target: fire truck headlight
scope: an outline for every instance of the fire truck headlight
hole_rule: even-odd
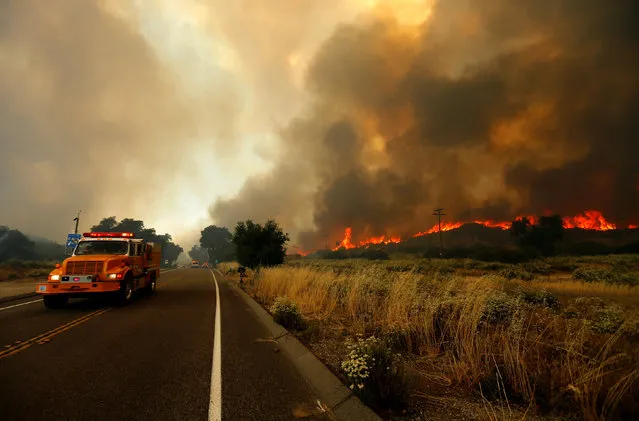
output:
[[[113,280],[119,280],[123,278],[123,275],[120,273],[116,274],[110,274],[108,275],[108,279]]]
[[[58,274],[53,274],[55,275],[50,275],[49,279],[52,281],[59,281],[60,279],[60,275]]]

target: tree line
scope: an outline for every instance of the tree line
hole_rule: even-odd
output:
[[[171,235],[167,233],[163,234],[158,234],[154,228],[146,227],[143,221],[130,218],[125,218],[118,222],[115,216],[104,218],[96,225],[92,226],[90,232],[132,232],[136,238],[140,238],[145,241],[160,244],[162,252],[162,265],[164,266],[167,260],[170,267],[175,264],[180,254],[184,251],[182,247],[174,243]]]
[[[228,261],[237,261],[240,265],[255,269],[259,266],[271,266],[284,263],[286,255],[286,242],[290,240],[289,235],[283,232],[282,228],[273,220],[269,220],[264,224],[255,223],[251,220],[238,222],[232,233],[228,228],[211,225],[203,229],[200,236],[199,245],[194,245],[188,254],[193,260],[206,261],[213,263]]]
[[[15,229],[11,229],[6,226],[0,226],[0,262],[14,259],[23,260],[44,260],[46,256],[44,256],[36,250],[36,242],[31,239],[20,231]],[[64,254],[64,249],[60,245],[60,251]]]
[[[232,233],[228,228],[211,225],[202,230],[199,245],[195,245],[188,253],[191,258],[200,261],[220,262],[229,261],[238,261],[241,265],[252,268],[276,265],[284,262],[286,254],[285,244],[290,238],[275,221],[271,220],[262,225],[248,220],[239,222]],[[29,260],[62,260],[65,256],[65,249],[63,245],[52,242],[41,243],[34,241],[20,231],[0,225],[0,262],[12,259]],[[136,238],[160,244],[162,249],[162,263],[168,260],[170,266],[174,265],[180,255],[184,251],[182,247],[174,243],[170,234],[158,234],[154,228],[146,227],[143,221],[131,218],[125,218],[119,221],[113,215],[102,219],[90,228],[90,232],[132,232]]]

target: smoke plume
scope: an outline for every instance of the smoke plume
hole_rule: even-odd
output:
[[[354,236],[410,234],[433,225],[432,208],[445,207],[451,219],[489,218],[506,220],[518,214],[556,212],[567,216],[595,208],[617,224],[639,223],[639,119],[634,115],[639,108],[639,31],[633,19],[639,15],[639,2],[626,0],[609,3],[597,0],[544,0],[523,3],[504,0],[440,0],[422,22],[406,22],[399,10],[378,8],[353,22],[339,26],[315,53],[306,72],[305,87],[310,96],[307,107],[279,132],[283,151],[272,171],[249,180],[236,197],[213,204],[211,214],[216,221],[230,225],[243,218],[278,218],[287,229],[298,234],[301,247],[310,248],[334,243],[350,225]]]
[[[187,149],[182,142],[209,134],[209,147],[215,147],[216,135],[224,136],[227,145],[233,138],[235,116],[230,95],[213,96],[201,102],[186,96],[179,80],[161,59],[140,32],[132,9],[123,1],[60,0],[51,5],[35,0],[0,0],[0,198],[0,223],[61,241],[78,209],[83,209],[81,229],[85,229],[106,216],[131,217],[149,220],[155,209],[169,210],[170,199],[164,193],[174,180],[183,176],[198,178],[188,153],[199,144],[193,140]]]

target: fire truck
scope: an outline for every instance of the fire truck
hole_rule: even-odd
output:
[[[113,297],[118,305],[126,305],[130,303],[135,292],[141,290],[150,295],[154,293],[160,274],[161,245],[135,238],[132,232],[91,232],[83,234],[70,256],[60,264],[55,264],[55,269],[50,272],[47,282],[37,284],[36,292],[43,296],[44,305],[49,308],[61,308],[67,305],[69,298],[84,298],[105,295]]]

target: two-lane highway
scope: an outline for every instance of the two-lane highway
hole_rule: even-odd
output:
[[[156,296],[139,297],[128,307],[111,307],[108,302],[74,301],[66,310],[49,310],[34,298],[0,304],[0,419],[5,420],[206,420],[221,418],[225,420],[260,420],[329,419],[317,410],[317,398],[291,362],[268,339],[269,335],[250,308],[221,275],[205,269],[179,269],[161,275]],[[216,293],[216,280],[219,287],[219,300]],[[215,358],[214,346],[220,347]]]

